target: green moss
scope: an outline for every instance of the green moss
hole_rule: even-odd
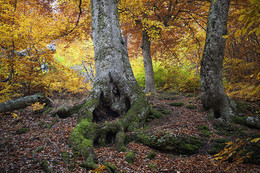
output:
[[[68,164],[70,162],[70,158],[69,153],[64,151],[65,152],[61,152],[63,153],[61,154],[64,161],[64,162]]]
[[[108,173],[119,173],[121,172],[117,170],[116,166],[108,162],[106,162],[102,163],[106,166],[106,171],[107,169]]]
[[[53,109],[54,108],[49,107],[51,108],[49,108],[43,112],[43,114],[47,114],[51,112]]]
[[[194,94],[187,94],[186,97],[194,97]]]
[[[89,122],[87,119],[84,119],[75,127],[71,134],[69,138],[69,144],[71,148],[72,146],[73,152],[77,152],[81,154],[86,159],[86,163],[82,164],[85,165],[86,167],[90,167],[94,165],[95,164],[94,161],[93,142],[96,136],[97,130],[97,124]]]
[[[173,106],[183,106],[185,104],[182,102],[174,102],[172,103],[168,103],[168,105]]]
[[[197,109],[197,106],[193,105],[187,105],[186,108],[189,109]]]
[[[155,171],[157,170],[156,166],[154,164],[150,164],[149,167]]]
[[[72,162],[69,166],[69,171],[73,171],[76,166],[75,162],[73,160]]]
[[[213,155],[218,153],[225,147],[227,142],[229,141],[228,139],[220,138],[216,138],[212,140],[211,143],[210,149],[208,151],[209,154]]]
[[[28,132],[29,130],[30,132],[30,128],[24,127],[21,128],[16,131],[17,134],[23,134]]]
[[[234,122],[238,124],[246,125],[246,118],[248,117],[243,117],[236,115],[232,118],[233,122]]]
[[[58,117],[56,117],[52,122],[51,124],[47,124],[47,128],[50,129],[51,129],[54,124],[58,121]]]
[[[47,123],[43,122],[45,121],[40,121],[38,125],[42,128],[47,128]]]
[[[126,161],[129,163],[133,164],[135,160],[135,152],[134,151],[130,151],[126,156]]]
[[[53,173],[54,172],[50,167],[50,166],[47,160],[43,160],[42,162],[41,160],[41,166],[44,171],[48,173]]]
[[[147,156],[148,159],[150,160],[154,159],[156,155],[154,151],[152,150]]]
[[[152,113],[155,118],[162,118],[163,116],[164,115],[160,112],[155,110],[156,109],[151,109],[150,112]]]
[[[221,135],[230,136],[240,137],[245,135],[244,130],[244,128],[233,123],[227,122],[216,121],[213,123],[214,127],[217,131],[216,133]]]
[[[204,130],[209,131],[209,128],[207,126],[203,125],[200,125],[196,127],[200,130]]]
[[[155,105],[154,107],[153,105],[153,108],[160,112],[164,114],[169,114],[172,112],[163,106],[159,105]]]
[[[44,146],[42,146],[40,147],[34,151],[32,151],[32,155],[33,154],[40,152],[44,150]]]
[[[242,113],[245,114],[249,112],[253,114],[257,114],[258,111],[259,113],[259,109],[255,108],[257,107],[252,106],[251,107],[248,103],[240,101],[237,101],[236,104],[237,111],[238,113]]]
[[[176,136],[172,134],[169,134],[167,133],[159,136],[155,135],[148,135],[143,132],[136,135],[134,140],[137,142],[141,142],[150,147],[158,149],[158,150],[172,152],[178,154],[193,154],[197,152],[198,152],[199,148],[204,144],[202,140],[202,139],[191,136]]]
[[[126,149],[124,143],[125,139],[125,135],[124,131],[119,131],[116,135],[115,144],[116,142],[116,150],[120,152],[125,151],[126,151]]]
[[[149,122],[155,119],[156,118],[162,118],[163,116],[164,115],[160,112],[154,109],[151,109],[147,117],[147,122]]]
[[[94,170],[99,167],[98,166],[98,165],[93,162],[90,162],[86,161],[82,164],[79,164],[79,166],[84,168],[88,170]]]
[[[253,152],[251,156],[247,161],[249,163],[255,164],[259,165],[260,163],[260,141],[256,142],[258,143],[250,143],[250,145],[248,146],[246,150],[248,151],[246,152]]]
[[[128,131],[132,131],[136,129],[144,126],[146,122],[147,117],[150,109],[150,107],[148,104],[146,99],[142,93],[143,97],[141,96],[135,101],[124,117],[122,117],[119,121],[124,129],[127,129]]]
[[[210,131],[208,127],[204,125],[201,125],[196,127],[201,131],[201,135],[206,138],[210,137],[211,135]]]
[[[83,106],[82,105],[79,111],[79,115],[78,122],[79,122],[84,119],[86,119],[90,122],[94,121],[93,120],[93,112],[95,108],[96,108],[99,103],[99,100],[94,98],[89,98]],[[93,90],[92,92],[94,92]]]

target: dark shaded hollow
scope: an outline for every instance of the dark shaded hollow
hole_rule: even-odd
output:
[[[110,131],[106,134],[106,144],[114,144],[115,140],[115,138],[116,134]]]
[[[104,95],[105,94],[101,93],[99,104],[95,110],[93,112],[93,122],[100,123],[101,121],[101,123],[106,121],[110,121],[120,116],[118,113],[110,109],[110,107],[109,103],[106,103],[104,99]]]

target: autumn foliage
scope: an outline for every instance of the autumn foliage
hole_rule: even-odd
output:
[[[1,16],[0,35],[0,80],[0,103],[15,97],[41,92],[47,94],[71,92],[71,93],[82,92],[90,89],[91,85],[87,84],[86,76],[87,72],[84,66],[90,70],[94,77],[93,46],[90,34],[90,1],[86,0],[78,1],[33,1],[1,0],[0,12]],[[141,57],[141,35],[143,30],[147,30],[151,43],[151,53],[153,61],[155,77],[155,82],[157,89],[176,90],[187,92],[199,91],[199,75],[200,63],[204,46],[207,17],[210,3],[206,1],[194,1],[184,0],[180,1],[152,0],[120,0],[119,5],[120,23],[123,35],[128,38],[128,51],[134,73],[140,85],[144,87],[144,72]],[[224,65],[224,83],[228,94],[232,97],[240,98],[252,101],[259,100],[260,85],[259,58],[257,58],[259,54],[259,1],[255,0],[245,1],[237,0],[231,3],[229,17],[227,41]],[[56,51],[49,50],[48,45],[56,43]],[[42,65],[48,65],[48,71],[41,69]]]
[[[60,13],[52,6],[51,2],[33,1],[12,1],[14,0],[5,1],[1,0],[0,3],[1,24],[0,29],[0,35],[1,39],[0,43],[1,47],[0,52],[0,102],[3,102],[14,97],[32,94],[37,92],[41,92],[50,95],[55,92],[56,93],[72,92],[73,93],[85,91],[87,89],[87,85],[83,81],[83,77],[81,76],[74,70],[57,58],[59,56],[55,50],[60,49],[61,45],[56,46],[56,49],[52,50],[47,45],[58,43],[60,42],[66,32],[68,33],[75,23],[71,23],[72,14],[67,17],[62,12],[67,10],[60,8]],[[43,70],[44,65],[48,68]],[[56,4],[56,6],[63,5],[62,4]]]

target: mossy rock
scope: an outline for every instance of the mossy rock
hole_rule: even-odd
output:
[[[183,106],[185,104],[182,102],[174,102],[172,103],[168,103],[168,105],[173,106]]]
[[[135,152],[134,151],[130,151],[126,156],[126,161],[129,163],[133,164],[135,160]]]
[[[192,154],[197,153],[199,149],[203,146],[204,143],[202,139],[196,137],[184,135],[180,136],[176,136],[176,138],[174,134],[166,134],[162,135],[159,137],[155,135],[148,134],[142,133],[140,133],[133,137],[136,142],[140,142],[150,147],[157,149],[161,151],[165,151],[174,153],[179,154],[185,154],[189,155]]]
[[[29,130],[30,132],[30,128],[26,127],[23,127],[19,129],[15,132],[18,134],[23,134],[28,132]]]
[[[193,105],[186,105],[186,108],[189,109],[197,109],[197,106]]]
[[[211,143],[211,147],[210,148],[208,151],[209,154],[213,155],[218,153],[225,147],[227,142],[229,142],[229,140],[224,138],[214,138],[216,139],[212,139]]]

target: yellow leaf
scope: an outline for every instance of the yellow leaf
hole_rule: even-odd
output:
[[[227,39],[229,36],[228,35],[225,35],[221,37]]]
[[[150,92],[144,95],[148,96],[151,96],[151,92]]]
[[[13,119],[17,119],[15,118],[19,119],[18,115],[15,113],[11,113],[13,117]]]
[[[241,15],[238,20],[241,21],[243,21],[245,17],[245,15]]]
[[[253,142],[257,143],[260,139],[260,138],[256,138],[250,141]]]

